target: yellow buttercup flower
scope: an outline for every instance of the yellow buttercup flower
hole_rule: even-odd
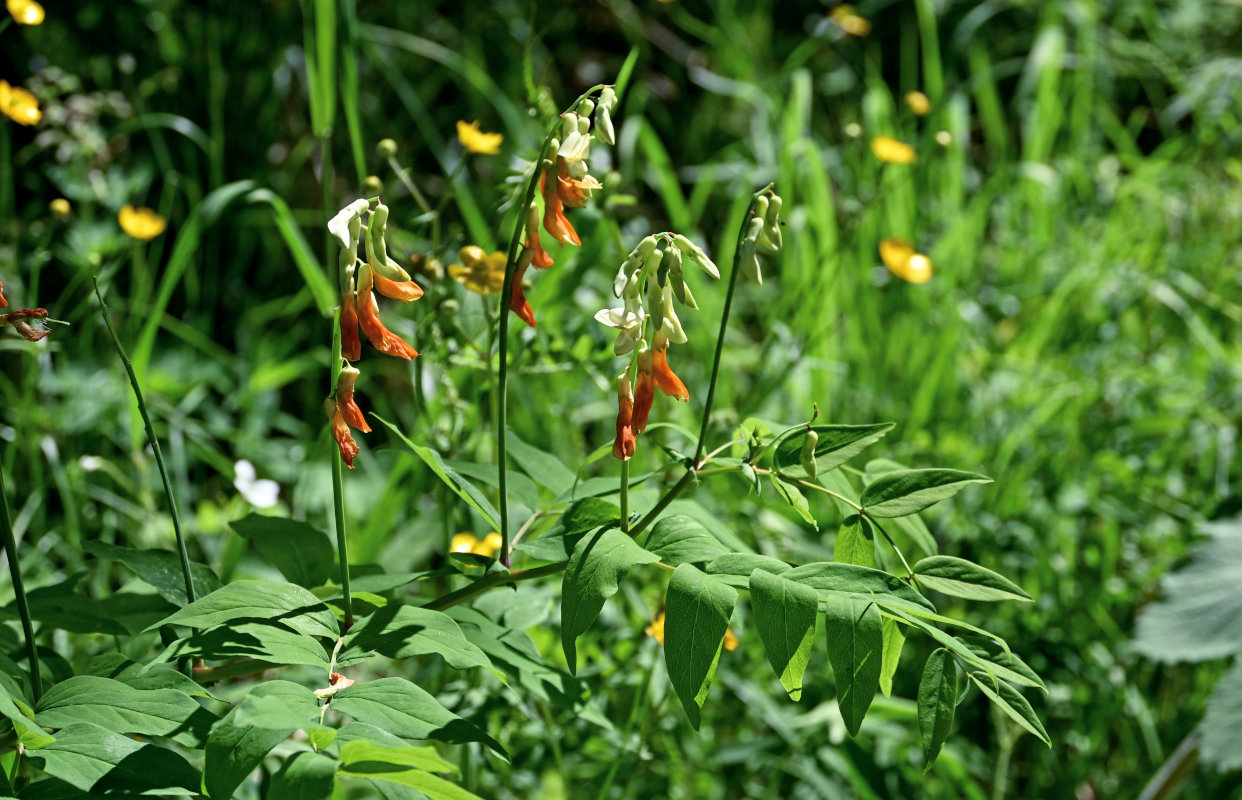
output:
[[[152,209],[143,207],[137,208],[127,204],[123,206],[118,215],[118,221],[123,231],[131,237],[144,241],[148,241],[162,234],[166,228],[166,220]]]
[[[459,120],[456,125],[458,138],[467,151],[480,154],[497,154],[504,138],[502,134],[485,132],[480,130],[478,121],[467,123]]]
[[[846,4],[835,7],[830,17],[844,33],[851,35],[861,37],[868,35],[871,30],[871,24],[869,20],[854,13],[854,8],[850,5]]]
[[[72,209],[68,200],[62,197],[58,197],[49,202],[49,208],[53,215],[62,218],[66,217],[70,214]]]
[[[931,102],[927,95],[920,91],[911,91],[906,94],[904,98],[907,105],[913,113],[919,116],[923,116],[929,113],[931,109]]]
[[[44,22],[45,14],[43,7],[33,0],[7,0],[7,9],[18,24],[34,26]]]
[[[662,647],[664,644],[665,612],[661,611],[653,621],[646,627],[644,631],[646,635],[655,639]],[[733,633],[731,629],[727,629],[723,639],[723,646],[725,650],[732,651],[736,649],[739,643],[738,637]]]
[[[35,125],[41,120],[42,114],[35,96],[22,87],[12,86],[6,81],[0,79],[0,112],[19,124],[26,125]]]
[[[468,532],[462,532],[455,535],[452,539],[450,545],[450,553],[470,553],[488,558],[492,558],[501,547],[502,539],[499,533],[492,531],[480,541],[474,535]]]
[[[928,282],[932,278],[933,266],[931,261],[925,254],[917,253],[911,243],[900,237],[888,237],[880,242],[879,251],[883,264],[896,276],[912,283],[920,284]]]
[[[912,164],[916,159],[915,151],[910,145],[888,136],[878,136],[872,140],[871,145],[872,150],[876,157],[887,163],[898,164]]]
[[[459,257],[463,263],[450,265],[448,269],[449,275],[469,290],[482,295],[497,294],[502,291],[507,258],[505,252],[497,251],[487,255],[482,248],[475,245],[467,245],[459,250]]]

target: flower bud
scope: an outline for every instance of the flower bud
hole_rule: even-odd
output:
[[[368,175],[364,180],[363,184],[365,191],[369,194],[373,194],[378,195],[382,189],[382,181],[377,175]]]
[[[577,113],[582,117],[588,117],[592,114],[596,107],[595,103],[592,99],[588,98],[578,104]]]
[[[545,155],[544,162],[546,166],[554,166],[560,150],[560,140],[554,136],[550,141]]]
[[[358,199],[342,208],[328,223],[328,230],[340,247],[345,248],[356,247],[358,240],[356,232],[351,240],[350,231],[350,222],[358,217],[369,208],[369,202],[365,199]]]
[[[369,223],[366,244],[367,259],[375,273],[391,281],[402,282],[411,280],[409,274],[396,262],[388,256],[385,239],[386,231],[386,224],[389,214],[389,208],[381,202],[372,212]]]
[[[561,115],[562,140],[567,143],[570,137],[578,133],[578,115],[572,111]]]
[[[654,329],[660,329],[666,312],[663,296],[663,290],[659,283],[657,275],[662,260],[664,251],[656,249],[646,260],[643,271],[646,276],[646,302],[647,310],[653,321]]]
[[[714,279],[719,279],[720,275],[717,267],[700,247],[681,234],[674,234],[674,245],[693,261],[705,272]]]
[[[762,217],[756,216],[749,220],[746,231],[743,238],[743,242],[753,244],[758,242],[759,237],[763,230],[764,226],[764,221]]]
[[[645,258],[651,254],[656,249],[658,242],[658,238],[654,235],[649,235],[640,241],[630,255],[632,257],[638,257]]]
[[[590,119],[585,116],[579,116],[577,124],[578,133],[585,138],[586,138],[590,130]]]
[[[766,195],[762,195],[754,201],[753,206],[752,206],[755,218],[764,219],[766,216],[769,204],[769,199]]]
[[[672,343],[685,343],[687,338],[672,303],[672,286],[666,286],[662,292],[663,318],[658,328]]]
[[[601,141],[609,145],[615,145],[615,132],[609,109],[601,105],[595,112],[594,119],[596,132]]]
[[[758,257],[755,250],[756,242],[748,239],[743,241],[743,247],[739,259],[739,266],[744,276],[750,280],[757,284],[762,285],[762,276]]]
[[[377,152],[380,157],[386,159],[393,157],[397,151],[397,144],[392,138],[383,138],[377,144]]]
[[[816,477],[818,469],[815,452],[818,441],[818,434],[814,429],[809,429],[806,434],[801,452],[801,464],[808,477],[812,479]]]

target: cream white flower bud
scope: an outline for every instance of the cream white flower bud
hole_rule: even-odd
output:
[[[615,132],[609,109],[603,106],[599,106],[596,110],[594,117],[595,127],[596,132],[601,141],[609,145],[616,145]]]
[[[350,231],[350,221],[357,220],[369,207],[369,202],[365,199],[358,199],[342,208],[328,223],[328,230],[340,247],[345,248],[356,247],[358,243],[358,231],[351,238]]]
[[[617,101],[617,96],[613,86],[605,86],[601,91],[598,97],[597,107],[606,109],[610,111],[615,108]]]
[[[371,213],[365,245],[367,260],[374,272],[391,281],[404,282],[411,279],[408,273],[388,255],[385,242],[386,224],[389,214],[389,208],[381,203]]]
[[[589,117],[597,106],[592,99],[588,98],[579,103],[577,109],[577,113],[582,117]]]
[[[715,279],[719,279],[720,275],[717,267],[700,247],[681,234],[674,234],[674,245],[693,261],[701,269]]]
[[[647,280],[646,289],[646,304],[647,310],[653,321],[653,325],[657,330],[661,326],[666,310],[663,298],[663,291],[658,279],[658,274],[664,251],[656,249],[646,260],[643,270]]]
[[[566,140],[573,134],[578,133],[578,115],[572,111],[561,115],[561,123],[562,139]]]
[[[687,339],[679,319],[676,314],[672,301],[672,286],[667,286],[662,290],[663,317],[660,323],[656,324],[657,329],[667,337],[672,343],[685,343]]]
[[[588,136],[590,129],[590,119],[584,115],[578,118],[578,133],[584,137]]]

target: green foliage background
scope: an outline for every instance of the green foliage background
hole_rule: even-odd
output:
[[[721,265],[731,259],[735,221],[755,187],[774,179],[785,200],[785,250],[760,287],[739,292],[717,404],[722,437],[744,418],[805,420],[813,401],[831,423],[897,422],[884,454],[909,465],[961,467],[997,477],[926,515],[943,553],[969,558],[1011,576],[1036,603],[970,607],[971,620],[1004,636],[1050,686],[1034,703],[1054,743],[1052,750],[968,703],[934,771],[923,778],[913,707],[924,651],[906,654],[891,700],[878,699],[856,740],[833,711],[821,636],[801,704],[785,703],[743,618],[695,734],[670,693],[657,646],[642,630],[658,610],[661,587],[628,581],[578,648],[598,719],[575,718],[536,696],[425,664],[408,677],[471,706],[514,756],[511,766],[466,753],[466,784],[488,797],[988,797],[1119,796],[1143,784],[1198,721],[1223,664],[1158,666],[1130,649],[1137,614],[1186,552],[1198,523],[1238,513],[1242,214],[1240,16],[1227,2],[862,2],[855,9],[874,25],[866,38],[843,35],[820,4],[763,2],[365,3],[337,23],[356,54],[357,86],[340,63],[330,138],[313,127],[302,47],[317,34],[298,3],[49,3],[43,26],[4,31],[0,78],[30,78],[46,116],[37,131],[6,125],[0,193],[0,278],[15,305],[40,305],[69,323],[38,348],[10,337],[0,340],[3,462],[30,585],[49,587],[87,570],[78,591],[103,599],[131,577],[92,558],[84,542],[168,548],[170,528],[141,428],[88,289],[98,269],[157,416],[195,555],[227,579],[271,574],[227,525],[250,509],[231,482],[239,458],[280,483],[282,512],[326,527],[331,514],[325,425],[330,331],[292,253],[328,263],[319,176],[331,176],[331,211],[359,195],[368,173],[383,179],[402,251],[451,264],[460,245],[503,246],[499,212],[517,158],[533,158],[546,114],[613,75],[634,48],[638,69],[617,113],[618,145],[594,156],[610,191],[573,217],[585,246],[563,252],[529,293],[540,327],[522,338],[509,396],[514,432],[576,463],[612,440],[611,341],[590,316],[609,303],[614,268],[638,237],[667,228],[693,234]],[[452,459],[486,463],[493,453],[485,329],[494,308],[442,278],[392,326],[424,354],[411,366],[365,357],[359,391],[367,407]],[[404,572],[439,563],[452,533],[488,531],[379,425],[347,481],[352,561]],[[787,512],[760,508],[743,481],[707,482],[697,500],[760,553],[828,560],[839,512],[813,498],[822,533]],[[688,408],[659,400],[654,418],[694,428],[724,290],[695,284],[701,310],[686,321],[691,343],[669,356],[693,395]],[[559,660],[556,581],[489,596],[478,608],[521,618],[548,660]],[[908,237],[936,263],[935,278],[920,287],[894,280],[878,262],[877,243],[890,234]],[[150,204],[170,220],[169,232],[138,253],[114,224],[122,203]],[[433,230],[373,148],[385,136],[442,216]],[[472,119],[506,137],[499,157],[464,156],[453,126]],[[634,475],[655,469],[689,438],[670,428],[641,438]],[[919,161],[906,169],[880,165],[867,142],[883,133],[914,143]],[[50,639],[69,666],[112,645],[94,634]],[[1199,771],[1183,796],[1228,796],[1239,777]],[[900,98],[914,88],[932,97],[932,114],[915,118]],[[53,219],[46,203],[61,195],[74,205],[70,220]],[[19,653],[17,624],[0,628],[2,646]],[[616,475],[611,461],[596,461],[583,475]],[[632,500],[641,509],[658,495],[644,487]]]

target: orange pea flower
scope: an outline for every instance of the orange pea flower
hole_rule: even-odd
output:
[[[409,360],[417,356],[418,352],[400,337],[387,329],[378,316],[378,308],[373,293],[368,290],[358,294],[358,312],[360,327],[374,347],[384,354]]]
[[[338,377],[336,400],[337,409],[348,424],[364,433],[372,431],[354,398],[356,381],[359,375],[359,371],[353,367],[342,369]]]
[[[636,450],[636,438],[633,430],[632,423],[634,400],[629,379],[623,375],[617,381],[619,408],[616,423],[616,436],[611,454],[619,460],[626,461],[633,457]]]
[[[0,324],[7,324],[12,325],[19,335],[28,341],[36,342],[50,335],[51,331],[47,329],[35,328],[28,320],[46,318],[48,313],[45,308],[27,308],[17,310],[0,316]]]
[[[522,289],[522,281],[525,273],[532,262],[534,251],[524,247],[519,257],[513,276],[509,308],[532,328],[536,327],[533,310]]]
[[[635,395],[632,427],[635,433],[643,433],[647,426],[650,412],[654,398],[653,359],[651,352],[644,346],[638,357],[638,364],[637,383]]]
[[[554,188],[549,188],[547,178],[549,173],[545,169],[539,179],[545,202],[545,209],[543,219],[544,228],[560,243],[571,243],[580,247],[581,241],[572,225],[564,214],[564,205],[560,193]]]
[[[568,165],[564,159],[558,159],[558,167],[556,193],[563,205],[575,208],[580,208],[585,206],[591,191],[601,189],[602,185],[591,175],[586,175],[580,180],[576,180],[571,177],[568,169]]]
[[[351,291],[342,294],[340,319],[342,356],[349,361],[358,361],[361,357],[361,342],[359,332],[359,323],[356,305],[355,294]]]
[[[531,204],[526,225],[526,233],[524,241],[524,247],[530,250],[533,255],[532,263],[538,269],[544,269],[553,265],[554,261],[541,245],[538,214],[534,204]]]
[[[373,273],[373,280],[374,288],[386,297],[399,300],[406,303],[420,299],[425,291],[413,280],[399,282],[390,280],[377,273]]]
[[[349,469],[354,469],[353,463],[359,452],[359,448],[352,435],[338,403],[329,398],[325,403],[325,408],[331,419],[332,434],[338,445],[341,458]]]
[[[653,372],[656,385],[665,395],[684,401],[689,401],[689,393],[683,382],[672,371],[667,362],[666,354],[668,346],[668,338],[662,333],[657,333],[654,340],[653,360]]]

